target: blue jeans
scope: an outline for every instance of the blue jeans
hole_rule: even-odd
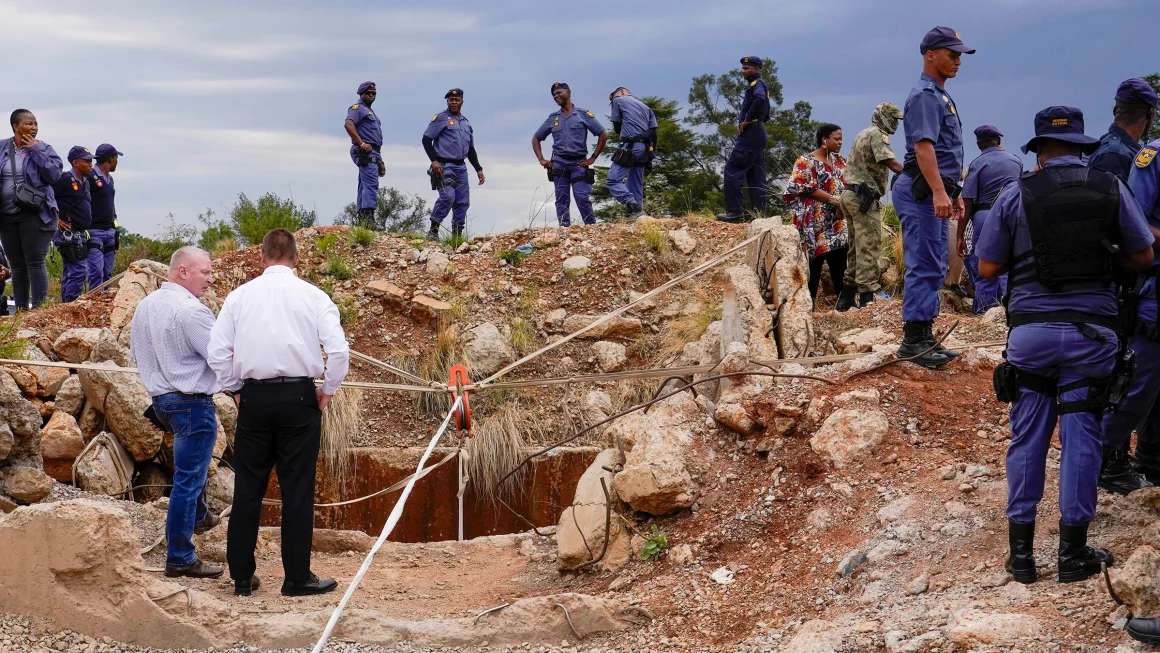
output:
[[[174,474],[166,525],[167,567],[181,567],[193,564],[198,560],[192,540],[195,525],[206,517],[208,508],[205,498],[207,477],[217,433],[215,406],[211,397],[178,393],[169,393],[153,398],[153,407],[159,419],[174,436]]]
[[[1018,523],[1033,523],[1044,489],[1047,452],[1058,421],[1062,448],[1059,475],[1059,502],[1062,524],[1075,525],[1089,523],[1095,515],[1098,480],[1102,456],[1101,420],[1104,413],[1086,412],[1059,413],[1058,402],[1070,402],[1085,399],[1091,388],[1084,387],[1063,392],[1058,399],[1021,387],[1018,399],[1010,407],[1011,440],[1006,459],[1008,490],[1007,516]],[[1101,334],[1103,341],[1085,336],[1075,325],[1063,323],[1041,323],[1019,326],[1011,330],[1007,350],[1008,360],[1020,370],[1054,379],[1061,386],[1084,379],[1098,379],[1110,375],[1114,370],[1118,344],[1115,334],[1109,329],[1092,327]]]
[[[901,173],[896,179],[892,192],[893,201],[901,226],[905,266],[902,318],[904,322],[919,321],[930,321],[939,315],[940,303],[938,292],[947,274],[948,260],[948,233],[946,220],[935,217],[932,198],[928,198],[922,203],[914,202],[911,193],[913,178]]]

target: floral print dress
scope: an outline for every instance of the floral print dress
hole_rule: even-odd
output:
[[[817,159],[812,152],[803,155],[796,160],[783,197],[790,204],[794,225],[798,228],[808,256],[812,258],[834,250],[849,247],[849,234],[844,218],[839,215],[837,206],[816,200],[809,194],[820,189],[838,197],[844,189],[843,175],[846,163],[844,158],[836,154],[832,155],[829,162]]]

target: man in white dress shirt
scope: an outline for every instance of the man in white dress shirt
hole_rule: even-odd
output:
[[[225,391],[238,391],[239,412],[234,445],[235,488],[227,539],[227,560],[236,595],[248,595],[257,588],[254,556],[262,505],[272,467],[277,470],[282,502],[281,550],[284,571],[283,596],[299,596],[331,592],[337,585],[333,579],[319,579],[310,570],[316,466],[320,448],[321,414],[348,371],[349,351],[336,306],[322,290],[296,277],[297,249],[292,233],[279,228],[266,234],[261,247],[262,275],[229,293],[211,335],[208,361]],[[322,388],[315,388],[314,379],[323,375]]]
[[[201,533],[217,525],[220,519],[208,511],[205,495],[207,476],[217,435],[216,413],[212,395],[221,389],[214,372],[207,363],[207,349],[214,322],[213,313],[199,301],[214,281],[209,253],[195,247],[183,247],[172,254],[167,282],[137,305],[132,322],[131,347],[144,385],[152,398],[152,407],[159,422],[174,435],[173,457],[174,473],[166,524],[167,554],[165,576],[172,577],[218,578],[225,572],[222,568],[205,565],[198,559],[192,540],[194,532]]]

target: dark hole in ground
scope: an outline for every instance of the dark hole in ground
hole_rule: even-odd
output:
[[[541,457],[529,464],[519,493],[507,503],[538,527],[556,525],[564,509],[571,504],[578,480],[600,451],[595,448],[558,449],[555,455]],[[454,540],[458,535],[457,463],[453,460],[417,482],[399,522],[389,539],[402,542],[422,542]],[[369,495],[393,484],[413,473],[422,453],[422,448],[358,448],[353,450],[353,477],[337,488],[320,469],[315,503],[332,503]],[[315,508],[315,528],[360,530],[377,537],[401,493],[398,491],[348,506]],[[470,482],[464,498],[464,537],[469,538],[527,531],[530,526],[501,505],[480,496],[478,487]],[[280,506],[264,506],[262,525],[273,526],[280,525],[281,511]],[[272,476],[267,498],[280,498],[276,478]],[[427,465],[441,460],[450,450],[436,449]]]

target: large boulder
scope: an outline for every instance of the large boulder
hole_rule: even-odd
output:
[[[88,401],[84,401],[83,407],[77,420],[86,444],[99,434],[105,428],[105,420],[103,415]]]
[[[208,478],[206,488],[206,497],[210,510],[216,514],[219,514],[232,505],[233,499],[235,475],[233,471],[226,467],[220,467],[216,473]]]
[[[100,336],[90,352],[89,362],[96,363],[111,362],[120,367],[136,367],[136,361],[131,355],[128,348],[122,346],[117,338],[107,329],[101,329]]]
[[[16,437],[11,455],[25,455],[34,463],[40,463],[40,454],[39,445],[42,417],[36,406],[25,398],[14,380],[9,374],[0,374],[0,414]]]
[[[864,353],[874,351],[874,345],[890,345],[897,341],[896,337],[880,329],[872,328],[870,329],[851,329],[838,336],[835,343],[838,353],[845,354]]]
[[[44,469],[47,474],[58,481],[71,482],[73,462],[86,445],[80,429],[72,415],[62,411],[56,411],[42,430],[40,447],[44,462]]]
[[[16,382],[22,393],[28,396],[44,398],[54,396],[69,375],[69,370],[59,367],[29,367],[10,367],[6,368],[9,374]],[[30,344],[25,348],[23,357],[31,361],[49,361],[48,356],[37,346]]]
[[[83,490],[97,494],[114,495],[125,491],[130,485],[134,469],[134,462],[132,457],[111,434],[103,433],[98,435],[99,441],[92,445],[76,462],[76,475],[77,485]]]
[[[88,361],[93,348],[100,338],[103,329],[97,328],[73,328],[65,331],[57,338],[53,345],[53,349],[61,360],[70,363],[80,363]]]
[[[577,337],[581,339],[631,339],[641,334],[643,330],[643,324],[639,318],[628,318],[621,316],[617,316]],[[597,315],[568,315],[563,322],[563,330],[568,333],[572,333],[586,327],[604,317]]]
[[[557,565],[562,570],[575,569],[594,559],[604,550],[605,554],[600,563],[603,568],[618,570],[627,563],[630,551],[628,544],[629,536],[615,514],[608,520],[608,499],[614,507],[618,501],[613,488],[613,473],[606,471],[604,467],[613,468],[619,461],[619,450],[607,449],[600,453],[579,480],[572,505],[565,509],[560,518],[556,536],[558,548]],[[605,550],[606,523],[610,521],[607,550]],[[606,485],[609,493],[608,498],[603,493]]]
[[[52,492],[53,482],[40,468],[20,466],[7,468],[3,474],[3,482],[0,486],[3,493],[20,503],[25,504],[35,503],[48,496]]]
[[[426,269],[427,273],[437,278],[441,278],[447,275],[451,268],[451,263],[449,257],[441,251],[433,250],[429,254],[426,263]]]
[[[614,484],[617,495],[635,510],[660,515],[692,506],[700,490],[692,478],[698,463],[692,451],[693,428],[699,420],[698,407],[689,393],[680,393],[654,405],[649,413],[635,412],[614,422],[605,435],[605,439],[615,443],[618,438],[627,451],[624,470],[616,476]]]
[[[1154,615],[1160,608],[1160,552],[1148,544],[1137,548],[1125,563],[1117,563],[1117,566],[1110,569],[1113,589],[1134,615]]]
[[[228,442],[232,442],[235,435],[238,412],[238,407],[233,398],[225,394],[220,393],[213,396],[216,415],[220,426],[226,437]]]
[[[108,370],[81,370],[79,374],[87,401],[103,413],[110,429],[127,451],[138,461],[148,460],[160,450],[163,433],[152,425],[142,414],[153,402],[137,374],[114,371],[116,367]]]
[[[117,293],[114,298],[110,318],[109,328],[115,334],[119,335],[122,329],[131,321],[137,305],[143,298],[158,288],[168,274],[168,266],[158,262],[142,259],[132,263],[120,280]]]
[[[511,346],[505,337],[493,323],[485,322],[466,332],[463,337],[463,351],[469,367],[475,375],[488,376],[514,360],[514,353]]]
[[[75,375],[70,375],[62,384],[55,397],[54,406],[54,410],[58,412],[64,412],[76,417],[79,415],[84,405],[84,395],[79,376]]]
[[[886,417],[881,411],[873,409],[839,409],[830,414],[810,441],[811,448],[820,455],[828,459],[836,468],[841,469],[867,456],[885,437],[889,429],[889,424]]]
[[[591,346],[598,366],[601,371],[606,373],[617,372],[623,370],[627,362],[627,351],[625,346],[619,343],[608,341],[598,341]]]
[[[749,268],[752,272],[760,257],[761,269],[772,269],[770,285],[776,284],[776,301],[781,306],[779,314],[780,336],[785,359],[807,356],[814,339],[813,304],[808,288],[808,262],[801,248],[799,233],[794,226],[783,224],[779,218],[757,219],[750,224],[748,235],[753,236],[768,230],[769,235],[753,244],[748,249]],[[768,329],[768,319],[764,328]]]

